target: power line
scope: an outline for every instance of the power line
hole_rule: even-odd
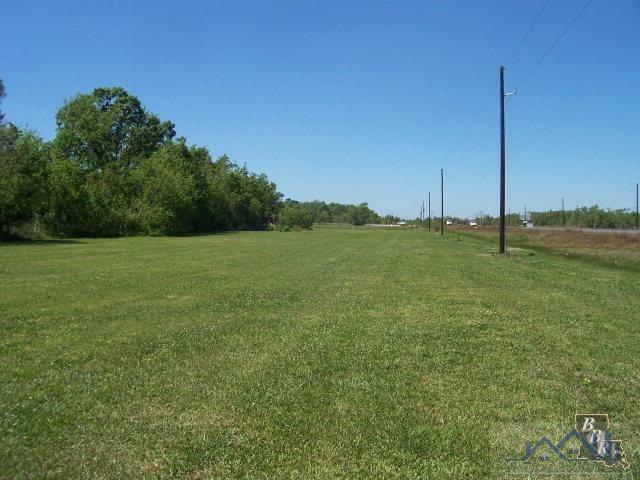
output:
[[[534,19],[527,30],[515,49],[505,64],[505,67],[509,65],[513,59],[536,24],[549,3],[550,3],[550,0],[547,0]]]
[[[477,122],[481,114],[488,103],[498,84],[498,80],[496,79],[490,88],[474,117],[462,138],[458,144],[461,147],[467,139]],[[522,46],[551,0],[547,0],[539,11],[529,26],[527,30],[514,50],[505,65],[508,65],[513,59]],[[469,153],[464,158],[468,157]],[[475,149],[475,146],[471,149]]]
[[[457,144],[461,147],[466,139],[467,139],[472,130],[481,114],[486,106],[498,83],[497,79],[491,87],[485,97],[482,103],[480,108],[477,112],[472,121],[461,141]]]
[[[523,78],[517,85],[516,90],[525,82],[542,62],[546,57],[555,47],[566,34],[572,26],[584,12],[594,0],[588,0],[584,6],[579,12],[571,21],[558,37],[544,53]]]
[[[490,122],[482,133],[478,138],[471,148],[467,153],[462,159],[463,162],[468,158],[478,145],[480,142],[488,132],[489,130],[493,125],[498,117],[498,113],[496,113],[492,120]]]

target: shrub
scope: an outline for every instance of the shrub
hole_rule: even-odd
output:
[[[286,205],[280,215],[280,224],[281,228],[285,227],[292,228],[298,227],[304,229],[310,229],[314,223],[309,212],[304,208],[297,205]]]

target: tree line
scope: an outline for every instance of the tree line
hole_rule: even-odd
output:
[[[330,223],[340,223],[358,225],[364,225],[368,223],[378,224],[383,223],[390,223],[401,220],[397,217],[390,216],[382,217],[370,208],[366,202],[355,205],[354,204],[328,203],[318,200],[301,202],[288,199],[284,202],[286,207],[296,207],[306,212],[313,223],[323,224]]]
[[[564,215],[562,210],[537,211],[527,212],[527,220],[529,220],[535,225],[561,227],[564,219],[564,226],[569,227],[596,228],[625,229],[631,229],[635,227],[636,217],[636,212],[629,209],[604,209],[596,205],[588,207],[581,207],[569,210],[565,210]],[[521,224],[524,219],[520,214],[512,213],[507,216],[505,221],[508,226],[517,226]],[[499,217],[486,216],[478,217],[478,222],[483,225],[499,225]]]
[[[78,95],[65,103],[56,114],[56,135],[51,141],[45,141],[34,132],[20,129],[6,120],[0,110],[0,238],[30,237],[46,234],[64,236],[116,236],[142,234],[159,235],[241,229],[265,229],[277,223],[292,228],[310,228],[314,221],[322,222],[317,215],[308,213],[305,203],[282,201],[282,195],[266,175],[254,173],[234,163],[225,155],[214,159],[206,148],[187,144],[186,138],[176,137],[175,125],[149,112],[136,97],[119,87],[95,89],[92,93]],[[363,204],[359,206],[331,207],[330,219],[340,209],[341,218],[359,225],[378,215]],[[4,85],[0,79],[0,103],[5,95]]]

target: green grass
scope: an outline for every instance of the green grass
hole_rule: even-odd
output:
[[[518,249],[505,259],[491,254],[496,247],[482,240],[403,229],[321,228],[306,232],[251,232],[177,238],[82,239],[75,241],[0,246],[0,342],[0,478],[69,478],[88,479],[157,478],[264,478],[287,479],[336,478],[506,478],[505,469],[531,467],[520,462],[505,465],[507,458],[522,454],[524,442],[548,434],[555,442],[572,427],[574,413],[609,413],[616,438],[621,438],[633,471],[640,459],[640,276],[636,273]]]

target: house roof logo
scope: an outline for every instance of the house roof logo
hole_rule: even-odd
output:
[[[607,466],[629,468],[623,449],[621,440],[613,440],[608,415],[604,414],[575,414],[575,427],[566,434],[556,445],[546,436],[541,437],[534,445],[530,442],[525,443],[525,451],[521,461],[547,461],[553,459],[572,462],[579,461],[589,461],[600,462]]]

